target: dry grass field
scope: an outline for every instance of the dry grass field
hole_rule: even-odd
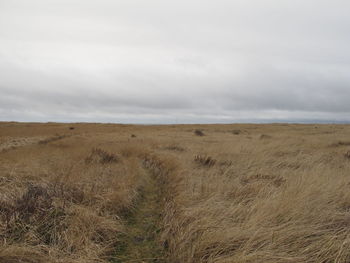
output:
[[[259,262],[263,263],[306,262],[350,262],[350,125],[305,125],[283,124],[256,125],[252,124],[230,125],[184,125],[146,126],[99,124],[66,124],[0,123],[0,263],[102,262],[237,263]]]

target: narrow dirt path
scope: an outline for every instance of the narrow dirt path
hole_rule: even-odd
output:
[[[156,179],[151,173],[150,171],[145,170],[144,181],[142,189],[140,191],[140,196],[135,208],[129,214],[125,215],[126,225],[127,226],[126,233],[119,237],[121,241],[119,246],[117,247],[115,259],[111,262],[117,263],[121,262],[126,263],[130,262],[137,263],[155,263],[153,262],[161,263],[165,262],[163,249],[158,240],[158,235],[160,231],[159,224],[161,217],[161,191]]]

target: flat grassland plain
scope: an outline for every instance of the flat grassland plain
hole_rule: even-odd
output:
[[[350,126],[344,125],[249,124],[221,125],[179,125],[147,126],[104,124],[68,124],[0,123],[0,263],[101,262],[160,262],[183,263],[212,262],[219,263],[238,262],[350,262]]]

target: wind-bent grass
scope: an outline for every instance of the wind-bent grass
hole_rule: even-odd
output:
[[[152,126],[77,124],[70,130],[71,124],[28,124],[0,123],[0,147],[6,148],[0,155],[0,262],[75,262],[154,262],[185,263],[312,262],[350,262],[350,154],[350,125],[291,125],[287,124],[255,125],[200,125]],[[65,137],[41,145],[38,141],[53,138],[65,133]],[[196,130],[200,131],[206,136],[196,136]],[[12,142],[22,142],[13,147]]]

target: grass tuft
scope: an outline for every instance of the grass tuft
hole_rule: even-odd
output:
[[[94,148],[91,152],[89,156],[85,159],[85,163],[88,164],[97,163],[104,164],[117,163],[119,160],[118,156],[116,154],[112,153],[110,153],[102,149],[98,148]]]
[[[194,157],[194,161],[199,164],[203,166],[211,167],[215,165],[216,164],[216,160],[209,156],[205,155],[197,155]]]

